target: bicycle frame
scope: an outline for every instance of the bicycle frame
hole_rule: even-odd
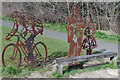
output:
[[[17,36],[17,41],[15,45],[16,48],[20,48],[22,52],[23,52],[26,57],[28,54],[27,50],[25,48],[25,44],[21,43],[23,42],[21,41],[19,36],[17,35],[13,35],[16,36]],[[13,58],[15,58],[17,54],[17,51],[15,52],[15,47],[14,50],[15,53],[14,52],[12,55]],[[15,56],[13,55],[15,54]],[[13,56],[14,56],[14,57],[13,57]]]
[[[21,48],[20,49],[24,54],[26,57],[28,56],[28,52],[26,48],[27,48],[25,44],[21,41],[19,36],[17,35],[15,35],[13,36],[17,36],[17,41],[15,45],[17,48]],[[39,54],[40,54],[41,57],[41,55],[37,47],[36,47],[34,48],[36,53]],[[16,53],[15,56],[16,58]],[[34,44],[34,43],[33,42],[33,44]],[[14,54],[13,53],[13,55],[14,55]]]

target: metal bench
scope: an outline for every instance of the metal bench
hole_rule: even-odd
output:
[[[57,67],[56,65],[57,71],[61,74],[63,74],[63,65],[69,64],[70,63],[81,62],[85,61],[98,59],[103,58],[109,58],[110,56],[110,60],[114,59],[114,65],[118,64],[117,63],[117,53],[115,52],[105,52],[103,53],[98,54],[86,55],[80,56],[68,58],[60,58],[56,59],[56,61]]]

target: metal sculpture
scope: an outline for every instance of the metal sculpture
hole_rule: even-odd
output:
[[[96,26],[95,26],[93,21],[89,21],[87,26],[84,32],[85,37],[82,44],[84,45],[82,45],[84,50],[85,48],[86,50],[86,55],[91,55],[92,49],[96,48],[97,46],[96,40],[94,36],[96,31]]]
[[[68,39],[68,43],[70,43],[69,48],[68,57],[80,56],[80,54],[82,50],[82,48],[85,49],[87,48],[86,54],[89,55],[87,54],[91,54],[92,49],[96,47],[97,47],[96,41],[94,36],[95,34],[96,28],[92,22],[89,22],[86,28],[85,27],[85,23],[82,17],[80,16],[79,15],[79,11],[80,9],[78,5],[73,5],[72,10],[72,14],[66,17],[65,24],[67,32]],[[84,40],[83,39],[83,29],[85,29],[84,34],[86,36]],[[68,66],[70,67],[74,64],[72,63],[68,64]],[[90,31],[92,30],[92,36],[90,32]],[[81,64],[79,63],[75,63],[75,65],[77,64]]]
[[[22,12],[14,11],[13,13],[12,11],[11,17],[14,23],[13,27],[10,33],[7,33],[7,35],[5,39],[11,41],[10,39],[14,36],[17,37],[17,41],[16,44],[12,43],[8,44],[3,50],[2,55],[2,60],[3,66],[5,66],[9,63],[11,62],[13,63],[15,61],[14,65],[17,65],[17,67],[20,67],[22,59],[21,53],[24,53],[24,60],[27,64],[27,66],[30,61],[30,66],[33,67],[37,67],[37,65],[40,65],[41,68],[44,64],[47,58],[47,49],[46,45],[42,42],[33,43],[35,38],[38,34],[42,35],[43,33],[43,25],[41,21],[42,20],[40,20],[31,14],[27,12]],[[7,56],[7,49],[11,46],[13,46],[13,53],[9,53],[9,57],[6,59],[10,59],[11,60],[6,60],[5,57],[6,54]],[[38,45],[41,45],[43,47],[44,53],[41,53],[40,49],[37,48],[39,48]],[[16,57],[19,53],[19,59],[16,58],[18,57]],[[22,30],[18,30],[18,28],[20,29]],[[23,41],[24,39],[24,43]],[[16,59],[18,60],[15,60]]]
[[[85,29],[85,23],[82,17],[80,16],[79,15],[79,11],[80,9],[78,5],[74,5],[72,8],[72,14],[70,16],[66,17],[65,23],[66,25],[66,29],[68,32],[67,33],[68,39],[68,43],[70,43],[69,48],[68,57],[80,56],[81,50],[82,50],[82,46],[80,45],[82,45],[83,33],[82,34],[84,27]],[[72,64],[67,64],[70,66],[74,65],[71,63]],[[74,64],[78,64],[80,63],[76,63]]]

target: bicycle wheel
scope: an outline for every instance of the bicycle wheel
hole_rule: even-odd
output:
[[[37,66],[42,67],[44,65],[47,58],[47,49],[46,45],[42,42],[37,42],[33,47],[33,54],[36,61],[37,62]]]
[[[12,44],[8,44],[3,50],[2,55],[2,62],[4,67],[8,66],[8,65],[17,67],[18,69],[20,67],[21,61],[21,53],[18,47],[17,49],[15,46],[15,44],[11,43]]]

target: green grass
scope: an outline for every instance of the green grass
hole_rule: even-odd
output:
[[[13,66],[5,66],[7,67],[3,67],[1,72],[1,76],[4,77],[14,77],[12,76],[20,77],[26,77],[30,75],[32,73],[36,71],[40,73],[43,72],[45,72],[51,69],[50,67],[45,66],[41,68],[37,68],[27,67],[28,68],[24,67],[17,68]]]
[[[11,21],[13,20],[9,17],[0,17],[0,19],[5,20]]]
[[[64,55],[67,54],[68,50],[68,43],[64,42],[63,41],[50,38],[41,36],[38,35],[35,39],[35,43],[40,41],[44,43],[47,47],[48,51],[48,56],[51,56],[56,57],[54,56],[62,57],[67,55]],[[7,44],[12,43],[16,43],[16,39],[17,41],[16,37],[12,37],[11,40],[12,41],[9,41],[5,40],[5,38],[7,34],[5,33],[10,32],[11,28],[5,27],[3,27],[2,32],[2,47],[4,48]],[[59,54],[59,55],[56,54],[60,53]],[[66,53],[64,54],[62,53]]]
[[[43,42],[47,47],[48,53],[48,59],[55,59],[61,57],[67,57],[68,54],[69,44],[63,41],[50,38],[41,36],[38,35],[35,39],[35,43],[39,41]],[[7,76],[11,77],[15,75],[20,76],[24,76],[24,77],[28,75],[32,72],[37,71],[35,70],[42,72],[46,71],[50,68],[47,67],[44,67],[40,69],[34,68],[28,68],[28,69],[24,67],[20,67],[20,73],[19,71],[15,72],[14,71],[15,69],[16,71],[16,66],[13,66],[18,63],[18,60],[19,56],[17,55],[16,63],[12,63],[14,64],[12,66],[8,66],[4,69],[3,67],[2,74],[3,76],[7,75]],[[6,35],[8,34],[5,34],[11,31],[11,28],[10,28],[3,26],[2,29],[2,38],[1,36],[2,40],[2,49],[3,51],[4,47],[10,43],[16,43],[17,38],[16,37],[12,37],[11,40],[12,41],[9,41],[5,40]],[[7,53],[11,53],[13,52],[10,52],[14,50],[12,49],[9,50],[5,53],[7,54],[5,60],[9,59],[9,56],[12,55]],[[24,59],[24,55],[22,52],[22,60]],[[82,53],[83,54],[86,52],[83,50]],[[8,73],[8,69],[11,69],[12,71],[9,71]],[[9,61],[8,64],[10,63]],[[2,62],[1,65],[2,67]]]
[[[120,42],[120,36],[113,34],[107,35],[106,33],[98,31],[96,31],[95,37],[102,40],[110,42],[118,42],[116,41]]]
[[[68,48],[69,44],[60,40],[58,40],[46,37],[41,36],[37,36],[35,40],[35,42],[42,41],[47,46],[48,54],[48,58],[55,58],[62,57],[66,57],[68,53]],[[20,70],[17,71],[16,67],[13,66],[13,67],[10,66],[6,67],[6,69],[3,68],[2,73],[3,76],[7,76],[6,75],[10,77],[14,76],[14,75],[18,76],[22,76],[25,77],[31,73],[32,72],[36,71],[43,72],[49,70],[49,68],[45,66],[46,67],[40,68],[42,69],[36,68],[29,68],[21,67]],[[64,75],[61,75],[56,72],[55,72],[50,76],[58,77],[56,78],[61,77],[66,77],[71,74],[73,75],[74,74],[77,72],[79,73],[80,71],[80,73],[83,72],[92,71],[100,69],[113,68],[119,68],[117,67],[116,67],[110,64],[105,64],[107,65],[96,66],[98,67],[89,68],[81,70],[77,69],[79,70],[70,70],[70,72],[67,71],[66,70]],[[2,45],[0,45],[1,48],[2,46],[2,50],[7,44],[11,43],[15,43],[17,39],[14,37],[10,39],[13,41],[6,41],[5,39],[6,33],[10,32],[11,28],[5,27],[4,26],[1,30],[2,34]],[[65,27],[61,27],[61,29],[59,29],[60,25],[57,26],[57,24],[53,24],[49,23],[51,24],[50,27],[47,27],[48,25],[46,24],[44,24],[44,26],[44,27],[48,29],[48,28],[54,30],[63,31],[61,32],[66,32],[66,31]],[[105,35],[107,34],[103,34],[98,32],[98,33],[96,34],[100,36],[98,38],[104,35]],[[110,35],[113,37],[117,37],[118,36]],[[52,28],[54,27],[52,25],[56,26],[56,28]],[[84,51],[81,52],[84,53]],[[45,25],[47,25],[47,26],[45,26]],[[23,54],[22,55],[23,57]],[[10,71],[11,70],[13,71]]]
[[[2,72],[5,76],[7,74],[10,75],[16,75],[20,73],[21,72],[20,69],[18,69],[13,66],[6,66],[8,67],[3,67]]]
[[[61,57],[67,57],[68,53],[68,50],[69,44],[60,40],[58,40],[46,37],[41,36],[37,36],[35,40],[35,42],[41,41],[47,46],[48,54],[48,59],[55,59]],[[29,74],[35,71],[44,72],[49,70],[51,68],[46,66],[46,65],[42,68],[38,69],[40,68],[30,68],[32,67],[27,68],[23,66],[22,68],[21,66],[19,70],[17,70],[17,69],[14,65],[12,66],[7,66],[5,69],[3,66],[2,71],[2,76],[6,76],[7,75],[9,77],[11,77],[15,75],[17,76],[21,76],[25,77],[29,75],[31,75]],[[12,41],[9,41],[5,40],[6,34],[7,33],[11,31],[11,28],[10,28],[3,26],[2,29],[2,51],[6,45],[10,43],[16,43],[16,39],[17,41],[16,37],[12,37],[11,40]],[[6,59],[8,59],[10,54],[7,54],[9,53],[14,49],[9,49],[11,50],[7,51],[7,53]],[[82,50],[82,54],[86,53],[84,52],[86,51]],[[24,57],[23,52],[22,54],[22,60]]]
[[[39,41],[43,42],[47,47],[48,53],[48,58],[54,58],[54,59],[58,57],[63,57],[67,56],[68,52],[68,43],[64,42],[63,41],[50,38],[41,36],[37,36],[35,40],[35,43]],[[10,32],[11,28],[5,27],[3,27],[2,30],[2,50],[7,44],[12,43],[16,43],[16,40],[18,40],[14,37],[11,38],[11,41],[9,41],[5,40],[6,33]],[[23,71],[25,70],[27,75],[28,73],[29,75],[29,70],[26,70],[23,68],[20,69]],[[11,50],[10,50],[6,53],[10,53]],[[44,69],[40,71],[46,71]],[[25,56],[23,54],[22,52],[22,56]],[[9,57],[8,55],[10,54],[6,55]],[[22,71],[21,74],[23,74]],[[12,73],[11,75],[13,75]]]
[[[116,65],[115,66],[113,60],[112,62],[108,64],[100,65],[94,67],[90,67],[82,69],[75,69],[75,68],[67,70],[67,65],[66,67],[65,65],[66,68],[64,68],[64,74],[62,75],[60,74],[56,71],[51,74],[46,74],[50,77],[61,78],[66,78],[70,75],[75,75],[77,73],[81,74],[81,73],[85,72],[89,72],[99,70],[108,69],[106,68],[116,69],[120,68],[120,66]]]
[[[44,28],[49,29],[55,31],[67,33],[67,31],[65,27],[65,24],[61,24],[51,23],[43,23]]]

